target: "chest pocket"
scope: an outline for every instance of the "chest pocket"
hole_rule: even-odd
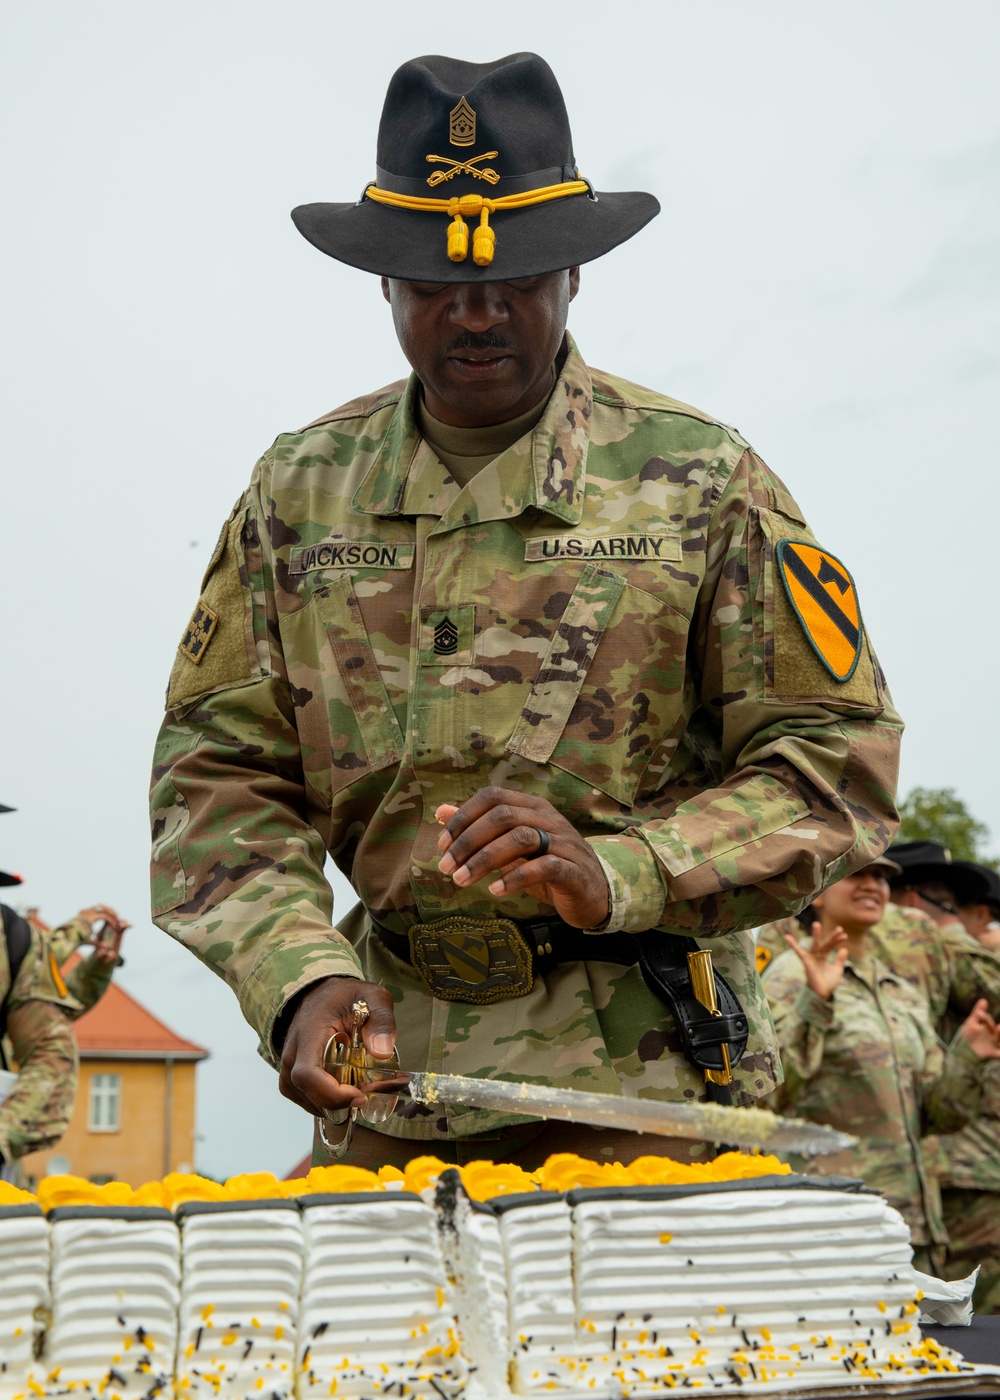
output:
[[[293,616],[292,625],[299,636],[285,654],[296,659],[288,668],[302,749],[302,766],[309,784],[326,800],[370,772],[399,762],[403,751],[403,736],[372,649],[350,575],[344,575],[317,589],[309,605]]]
[[[681,708],[688,624],[686,616],[650,594],[628,584],[620,574],[591,563],[585,567],[563,613],[522,713],[506,746],[507,751],[537,763],[552,763],[627,806],[632,804],[649,763],[673,728]]]

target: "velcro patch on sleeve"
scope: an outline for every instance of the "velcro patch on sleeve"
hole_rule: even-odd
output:
[[[222,549],[216,551],[216,561],[203,585],[202,594],[179,644],[167,691],[167,708],[172,709],[189,703],[211,692],[245,683],[260,673],[250,639],[252,631],[250,594],[242,576],[238,525],[231,518],[225,530]]]
[[[204,600],[200,600],[194,611],[179,645],[179,652],[195,665],[200,665],[209,644],[217,629],[219,619],[217,614]]]
[[[854,582],[849,572],[839,560],[809,541],[782,538],[777,545],[776,554],[779,575],[786,595],[811,647],[827,672],[839,683],[848,682],[854,674],[862,651],[863,626]]]

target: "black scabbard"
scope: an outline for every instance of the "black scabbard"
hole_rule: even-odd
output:
[[[699,945],[691,938],[659,934],[654,936],[638,935],[640,970],[647,985],[654,994],[670,1006],[687,1058],[701,1070],[723,1071],[725,1067],[721,1046],[728,1045],[730,1066],[736,1067],[745,1052],[748,1040],[748,1022],[741,1003],[722,974],[713,969],[719,1015],[713,1015],[694,995],[686,955],[699,949]],[[709,1098],[721,1103],[732,1103],[731,1087],[706,1081]]]

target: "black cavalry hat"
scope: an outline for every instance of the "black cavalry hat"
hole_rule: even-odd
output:
[[[984,876],[971,863],[953,862],[950,851],[940,843],[932,841],[914,841],[891,845],[887,853],[902,869],[902,878],[910,887],[925,882],[934,882],[946,885],[959,904],[975,902],[985,894],[987,883]]]
[[[996,916],[1000,917],[1000,874],[991,868],[975,862],[958,861],[953,864],[952,869],[955,874],[967,879],[969,883],[961,889],[958,896],[960,904],[987,904]]]
[[[577,170],[564,100],[550,67],[540,56],[525,51],[483,65],[439,56],[424,56],[403,64],[390,80],[379,128],[376,177],[356,204],[317,203],[299,206],[291,213],[298,230],[320,250],[349,265],[390,278],[441,283],[508,280],[539,275],[593,260],[634,235],[660,211],[658,201],[648,192],[597,193]]]

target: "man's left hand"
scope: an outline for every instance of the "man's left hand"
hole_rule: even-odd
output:
[[[443,855],[438,868],[463,889],[496,872],[500,876],[488,886],[491,893],[500,898],[525,892],[551,906],[569,926],[586,929],[597,928],[607,920],[611,906],[607,878],[594,850],[550,803],[542,798],[498,787],[483,788],[459,808],[447,803],[437,808],[435,816],[445,827],[438,844]]]

